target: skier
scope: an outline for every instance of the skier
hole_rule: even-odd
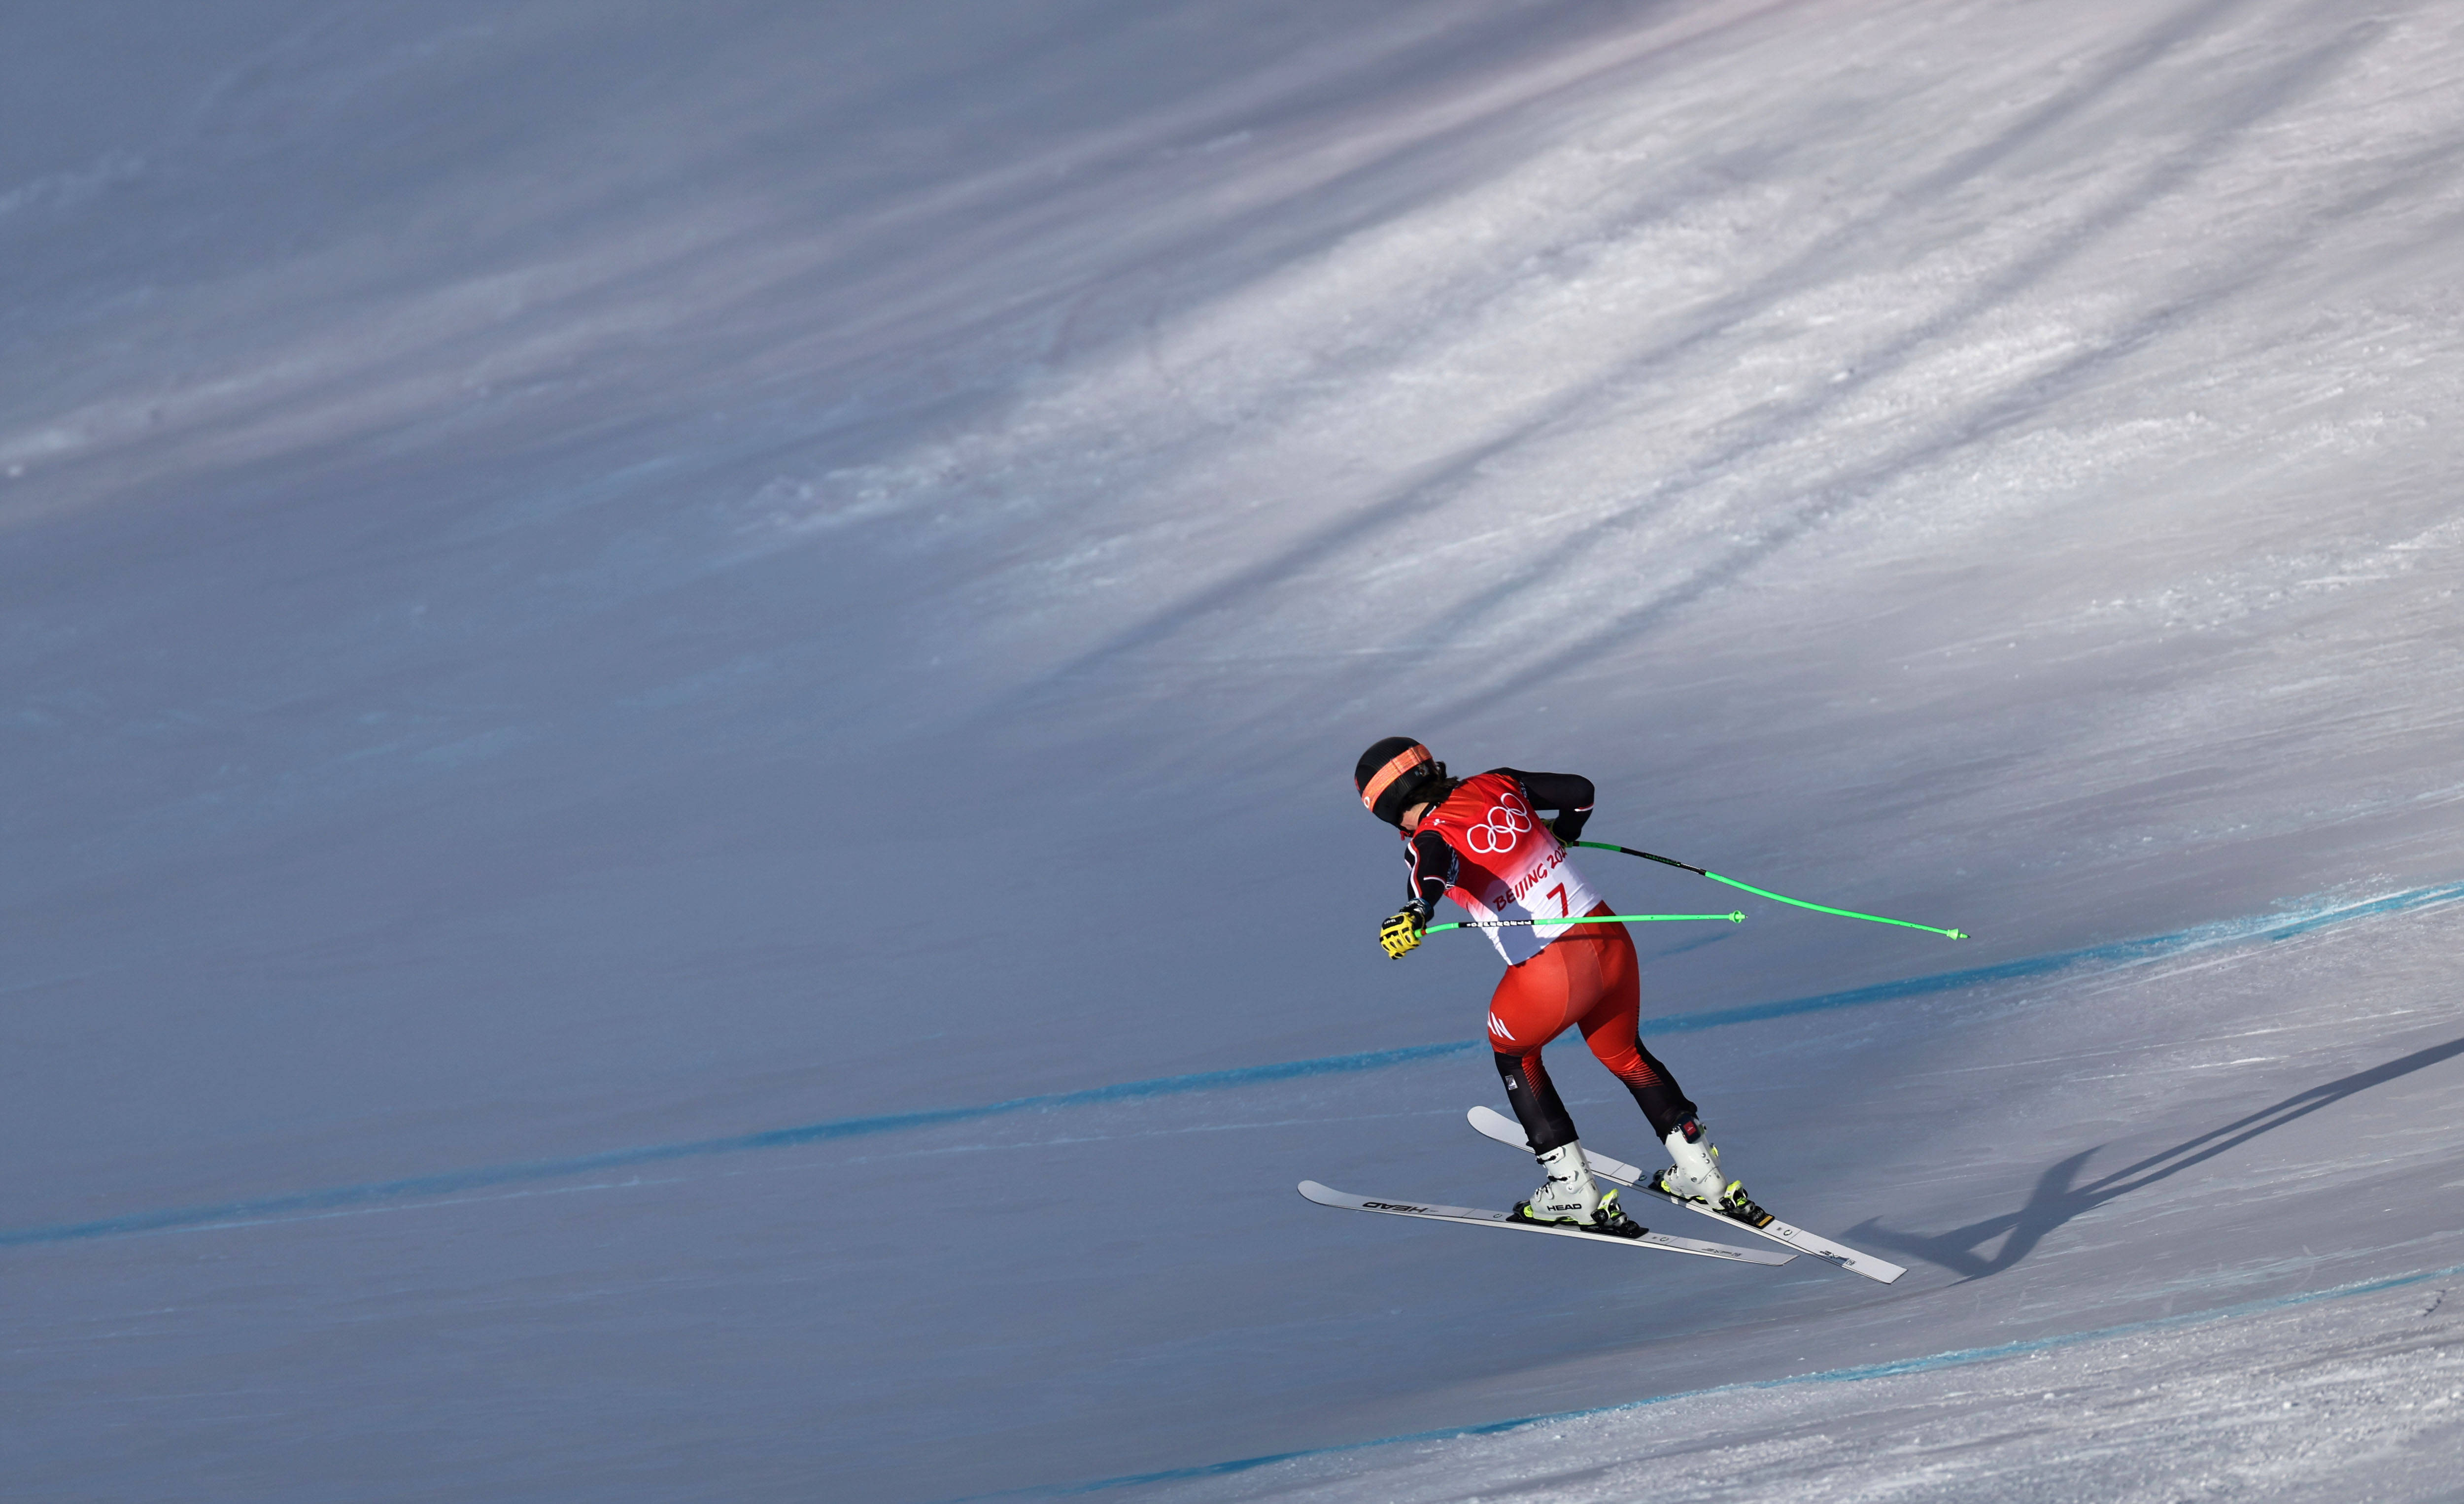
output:
[[[1517,1220],[1572,1224],[1609,1232],[1632,1228],[1612,1188],[1604,1193],[1594,1182],[1570,1117],[1542,1065],[1542,1048],[1571,1025],[1579,1028],[1594,1054],[1627,1086],[1673,1160],[1649,1187],[1760,1225],[1768,1220],[1735,1180],[1725,1179],[1691,1101],[1639,1038],[1639,967],[1630,937],[1617,924],[1547,924],[1547,920],[1612,914],[1566,857],[1592,811],[1595,789],[1586,777],[1502,767],[1458,781],[1414,739],[1392,736],[1370,746],[1356,764],[1355,785],[1365,807],[1404,834],[1410,875],[1410,900],[1379,928],[1387,955],[1397,960],[1419,945],[1441,896],[1450,896],[1476,918],[1541,920],[1537,925],[1486,931],[1508,966],[1491,999],[1487,1021],[1497,1070],[1547,1181],[1513,1211]],[[1544,824],[1539,809],[1557,811]]]

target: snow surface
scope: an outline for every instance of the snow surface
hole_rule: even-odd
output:
[[[95,3],[0,10],[0,1493],[22,1499],[939,1499],[1013,1491],[1214,1498],[2443,1499],[2460,1496],[2464,873],[2464,8],[2447,0],[1669,0],[647,6]],[[1334,1214],[1293,1183],[1494,1206],[1534,1173],[1461,1121],[1499,1091],[1478,1038],[1494,957],[1460,935],[1392,965],[1373,942],[1398,871],[1345,781],[1361,745],[1400,731],[1456,764],[1570,767],[1603,787],[1595,831],[1798,896],[1969,930],[1966,942],[1752,903],[1747,924],[1644,930],[1647,1030],[1768,1205],[1912,1266],[1887,1289],[1806,1261],[1768,1272]],[[1584,869],[1622,908],[1727,908],[1732,889],[1595,852]],[[1631,1103],[1570,1044],[1558,1074],[1591,1142],[1647,1158]]]

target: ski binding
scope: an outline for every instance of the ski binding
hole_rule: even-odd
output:
[[[1793,1253],[1781,1254],[1656,1233],[1639,1228],[1631,1234],[1616,1228],[1595,1229],[1565,1224],[1549,1224],[1521,1219],[1510,1212],[1367,1198],[1333,1189],[1313,1181],[1303,1181],[1297,1189],[1308,1200],[1326,1206],[1464,1225],[1582,1239],[1590,1242],[1695,1255],[1754,1265],[1776,1266],[1793,1261]]]
[[[1631,1187],[1671,1205],[1749,1231],[1858,1274],[1888,1285],[1905,1273],[1905,1268],[1775,1219],[1758,1227],[1712,1207],[1653,1190],[1652,1173],[1587,1148],[1583,1152],[1594,1175]],[[1485,1137],[1529,1153],[1529,1142],[1520,1124],[1485,1105],[1471,1108],[1467,1116],[1471,1126]]]

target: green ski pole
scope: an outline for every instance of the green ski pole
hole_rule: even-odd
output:
[[[1741,911],[1725,914],[1597,916],[1551,920],[1531,919],[1451,922],[1428,926],[1423,933],[1462,929],[1488,929],[1509,927],[1562,927],[1579,924],[1687,921],[1692,920],[1724,920],[1734,923],[1743,923],[1747,916]]]
[[[1771,892],[1673,858],[1612,844],[1583,841],[1567,843],[1581,848],[1612,851],[1674,867],[1780,903],[1823,913],[1883,924],[1910,928],[1937,934],[1955,940],[1972,938],[1956,928],[1943,928],[1826,906]]]

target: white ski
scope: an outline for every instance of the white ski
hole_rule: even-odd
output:
[[[1508,1212],[1370,1199],[1337,1191],[1313,1181],[1303,1181],[1297,1188],[1305,1198],[1325,1206],[1580,1239],[1595,1244],[1648,1249],[1771,1267],[1792,1261],[1793,1254],[1778,1254],[1650,1232],[1629,1237],[1512,1220]]]
[[[1709,1207],[1650,1191],[1647,1184],[1652,1173],[1587,1148],[1583,1151],[1593,1174],[1639,1190],[1654,1199],[1757,1234],[1865,1277],[1886,1284],[1896,1281],[1907,1271],[1903,1267],[1777,1220],[1758,1229]],[[1520,1124],[1484,1105],[1471,1108],[1467,1116],[1472,1126],[1485,1136],[1529,1154],[1529,1142]]]

